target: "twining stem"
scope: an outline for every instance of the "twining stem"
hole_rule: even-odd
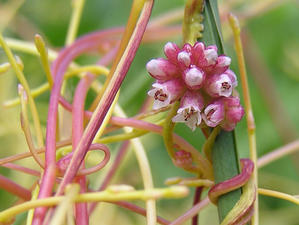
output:
[[[155,188],[157,189],[135,191],[123,192],[116,192],[107,190],[107,191],[79,194],[73,198],[74,202],[88,202],[109,201],[136,200],[141,200],[145,201],[150,199],[169,198],[181,198],[186,196],[189,192],[187,188],[182,186],[176,186],[162,189]],[[66,196],[58,196],[54,197],[50,197],[36,200],[29,201],[10,208],[1,212],[0,213],[0,223],[8,220],[14,216],[18,214],[33,208],[44,206],[53,206],[58,204],[64,200]]]
[[[78,185],[72,185],[66,190],[66,194],[64,196],[64,200],[60,202],[60,203],[57,207],[53,216],[50,222],[50,225],[63,225],[67,214],[68,209],[72,207],[74,200],[78,194],[80,190],[80,186]],[[81,221],[76,218],[76,222],[79,224],[82,224]]]
[[[195,205],[189,210],[181,216],[179,217],[175,220],[168,225],[180,225],[182,224],[189,219],[193,218],[196,215],[204,208],[210,203],[209,199],[207,196],[206,198],[202,200],[202,201]]]
[[[238,155],[236,147],[234,131],[228,132],[221,130],[215,140],[212,150],[212,157],[214,172],[215,184],[219,183],[229,179],[239,174],[239,162]],[[218,12],[218,6],[217,1],[205,0],[204,13],[204,27],[203,36],[200,40],[205,42],[206,45],[216,45],[218,49],[219,54],[224,54],[224,51],[222,41],[222,37],[220,27],[220,22]],[[218,214],[220,222],[222,221],[229,212],[239,200],[241,196],[241,188],[230,192],[223,195],[219,197],[218,202]]]
[[[77,75],[81,78],[83,78],[81,74],[81,73],[88,72],[89,72],[95,75],[99,75],[103,74],[106,75],[109,73],[109,69],[103,66],[99,65],[88,65],[84,66],[81,66],[77,68],[74,68],[65,73],[64,78],[65,76],[65,80],[76,75]],[[33,98],[34,98],[49,90],[50,86],[49,82],[45,83],[36,88],[30,90],[32,91],[30,92]],[[3,103],[3,106],[6,107],[12,107],[17,105],[20,103],[20,99],[19,98],[15,98],[15,99],[8,100]]]
[[[104,84],[103,90],[106,90],[109,84],[111,79],[114,75],[121,59],[125,53],[125,49],[126,50],[129,43],[134,30],[137,23],[138,17],[142,10],[143,10],[145,3],[149,1],[150,0],[134,0],[132,6],[127,25],[125,30],[117,53],[113,63],[110,71]],[[99,103],[101,98],[102,98],[103,92],[100,92],[95,99],[90,108],[91,111],[94,111]]]
[[[63,179],[57,191],[57,195],[61,194],[66,186],[74,177],[88,148],[93,140],[95,135],[111,105],[114,98],[127,72],[136,52],[139,45],[151,12],[153,2],[148,0],[145,4],[138,23],[133,33],[129,43],[120,62],[115,71],[115,75],[113,76],[106,89],[102,98],[85,130],[85,131],[74,153],[74,155],[67,170]]]
[[[257,165],[257,156],[256,143],[255,124],[252,109],[249,90],[245,63],[243,51],[242,43],[240,35],[240,27],[239,23],[237,19],[233,14],[229,14],[229,20],[233,33],[235,41],[235,45],[238,61],[240,73],[241,82],[243,95],[244,96],[245,110],[246,118],[247,122],[248,136],[249,141],[250,159]],[[256,192],[256,198],[254,204],[254,212],[252,220],[251,220],[253,225],[258,225],[258,195]],[[252,176],[255,186],[258,187],[257,166],[255,167]]]

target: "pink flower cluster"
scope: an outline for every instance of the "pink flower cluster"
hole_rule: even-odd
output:
[[[147,63],[146,68],[150,75],[157,80],[152,86],[154,88],[147,93],[154,98],[153,109],[158,109],[166,106],[180,99],[180,107],[177,112],[177,115],[172,118],[173,122],[180,122],[184,123],[194,131],[197,126],[204,126],[215,127],[219,125],[225,130],[229,131],[234,129],[236,125],[244,115],[244,110],[240,103],[239,98],[232,96],[233,89],[237,86],[237,79],[235,74],[229,68],[231,62],[230,58],[224,55],[217,56],[217,47],[213,45],[205,47],[202,42],[198,42],[193,45],[185,44],[181,50],[176,44],[168,42],[163,49],[167,59],[162,58],[152,59]]]

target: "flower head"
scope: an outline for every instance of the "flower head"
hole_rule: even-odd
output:
[[[172,121],[184,123],[193,130],[202,123],[202,118],[207,126],[213,127],[220,125],[223,129],[228,130],[233,129],[238,121],[242,118],[244,111],[238,100],[232,96],[233,91],[237,84],[237,79],[235,73],[229,69],[231,60],[228,56],[222,55],[218,55],[216,45],[206,46],[201,42],[197,42],[193,46],[187,43],[181,49],[174,43],[168,42],[163,49],[167,59],[160,58],[150,60],[146,66],[148,73],[157,80],[153,85],[153,89],[147,93],[155,99],[153,107],[155,109],[167,106],[177,100],[181,100],[181,105]]]

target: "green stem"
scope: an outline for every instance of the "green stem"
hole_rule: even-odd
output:
[[[230,132],[226,132],[221,130],[215,140],[212,150],[212,155],[214,174],[215,182],[216,184],[231,178],[235,176],[239,173],[239,160],[236,146],[235,139],[234,131]],[[207,45],[214,44],[217,46],[219,54],[224,54],[224,48],[223,48],[218,11],[217,0],[206,0],[204,8],[204,27],[203,38],[199,39]],[[220,223],[228,213],[238,201],[242,195],[241,188],[238,189],[223,195],[219,197],[218,202],[218,211]]]
[[[234,132],[220,131],[219,135],[216,138],[212,151],[212,155],[214,174],[215,182],[216,184],[222,182],[231,178],[239,173],[239,161],[236,147],[235,142]],[[241,196],[241,188],[235,190],[223,195],[218,198],[218,210],[219,220],[222,221],[229,212],[238,201]]]

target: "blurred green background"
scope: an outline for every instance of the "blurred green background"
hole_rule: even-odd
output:
[[[235,12],[240,19],[243,29],[243,38],[249,78],[249,84],[256,125],[258,155],[261,156],[298,138],[299,128],[298,104],[299,100],[299,1],[257,1],[232,0],[219,2],[223,23],[223,33],[227,55],[232,57],[232,69],[237,72],[237,64],[231,36],[231,31],[227,24],[226,15],[228,11]],[[6,27],[3,32],[5,36],[32,42],[35,33],[41,34],[49,47],[58,50],[64,45],[71,14],[71,1],[51,0],[26,0]],[[129,116],[135,115],[138,111],[144,100],[153,80],[145,71],[145,64],[150,58],[163,57],[163,47],[166,41],[141,45],[136,57],[121,89],[120,104]],[[86,0],[78,32],[78,36],[94,31],[114,27],[126,25],[132,1],[108,0]],[[293,154],[270,164],[259,171],[259,186],[297,195],[299,188],[299,154]],[[191,176],[173,165],[164,148],[161,136],[150,134],[142,138],[145,147],[149,158],[156,187],[163,187],[166,178],[178,176]],[[1,106],[0,117],[0,141],[1,145],[0,158],[28,150],[19,123],[19,107],[6,109]],[[260,225],[299,225],[298,206],[284,201],[262,196],[260,200]],[[144,218],[119,208],[107,204],[103,204],[92,220],[104,222],[100,224],[145,224]],[[114,183],[127,183],[139,188],[143,188],[136,160],[134,154],[129,154],[119,170]],[[19,52],[15,52],[23,61],[25,66],[24,71],[31,87],[35,87],[43,83],[46,79],[38,58]],[[164,200],[158,201],[158,214],[171,221],[192,206],[192,195],[185,199],[181,200]],[[10,71],[0,77],[0,105],[6,100],[17,96],[17,80],[13,72]],[[244,118],[236,128],[237,141],[240,157],[248,157],[248,147],[246,122]],[[155,2],[152,18],[156,17],[164,13],[184,6],[184,0],[164,0]],[[183,125],[178,125],[175,131],[200,149],[204,141],[200,130],[192,132]],[[35,178],[5,169],[0,167],[0,172],[28,188],[32,185]],[[49,92],[36,98],[43,126],[46,125]],[[201,224],[217,224],[216,207],[210,205],[200,216]],[[13,7],[5,8],[6,4],[17,5],[18,0],[0,0],[0,26],[2,27]],[[15,201],[14,197],[0,190],[0,210],[7,208]],[[70,79],[68,85],[70,96],[75,89],[78,79]],[[5,54],[0,48],[0,63],[7,62]],[[20,164],[38,168],[29,160],[23,160]],[[181,44],[180,33],[176,38],[167,40]],[[22,224],[25,215],[21,215],[15,224]],[[91,180],[92,185],[100,184],[99,180]],[[91,59],[87,58],[80,61],[86,63]],[[112,145],[112,152],[118,146]],[[94,179],[100,179],[102,176],[94,176]],[[241,95],[240,85],[238,89]]]

